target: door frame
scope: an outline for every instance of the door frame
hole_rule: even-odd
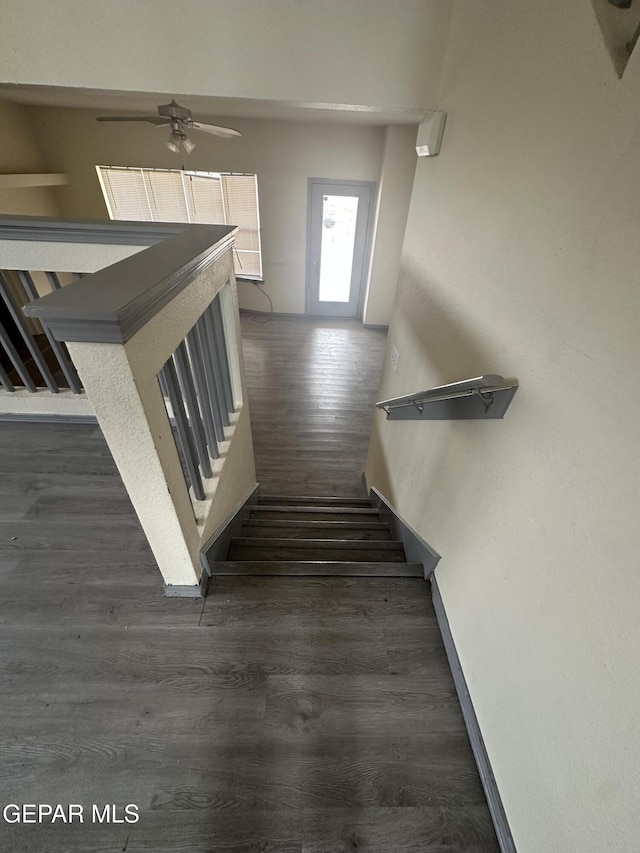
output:
[[[329,188],[333,186],[350,187],[357,189],[369,188],[371,192],[371,201],[367,215],[363,254],[363,265],[358,300],[355,314],[344,314],[343,318],[362,319],[364,305],[371,264],[371,257],[376,206],[377,200],[377,183],[370,181],[330,179],[310,177],[307,182],[307,232],[306,255],[305,308],[305,314],[310,316],[342,318],[339,314],[329,314],[325,315],[311,314],[310,307],[310,297],[312,270],[313,265],[311,256],[312,236],[312,190],[315,185]]]

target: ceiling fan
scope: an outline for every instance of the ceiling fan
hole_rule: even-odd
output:
[[[171,126],[171,133],[165,145],[175,153],[180,153],[180,146],[189,154],[197,146],[186,134],[186,129],[195,130],[207,133],[223,138],[230,138],[243,136],[240,132],[231,128],[224,127],[208,124],[192,118],[191,110],[181,106],[173,99],[170,103],[158,106],[158,116],[103,116],[97,117],[97,121],[141,121],[150,123],[158,127]]]

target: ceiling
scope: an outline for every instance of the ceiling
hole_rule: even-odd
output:
[[[131,113],[155,114],[158,104],[166,103],[174,98],[180,103],[192,110],[194,117],[215,122],[223,118],[233,118],[370,125],[376,126],[392,124],[419,124],[425,116],[425,111],[420,109],[405,110],[366,107],[361,105],[324,104],[284,101],[274,101],[234,98],[220,98],[182,93],[147,93],[81,89],[62,87],[0,84],[0,99],[23,104],[65,108],[87,109],[126,114]]]

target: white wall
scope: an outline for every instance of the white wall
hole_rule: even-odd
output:
[[[189,156],[173,155],[164,144],[165,131],[146,124],[97,123],[94,112],[68,109],[30,108],[39,138],[45,140],[49,168],[69,173],[70,185],[57,188],[63,216],[70,218],[108,218],[95,170],[95,164],[177,168],[223,171],[255,172],[258,176],[265,286],[278,313],[305,313],[307,182],[309,177],[360,180],[379,182],[385,131],[377,127],[232,119],[227,123],[243,132],[243,138],[225,141],[200,133],[195,151]],[[239,282],[241,306],[263,311],[269,308],[267,300],[253,285]]]
[[[522,384],[503,422],[389,422],[377,414],[366,475],[443,557],[436,572],[460,657],[519,853],[592,853],[638,851],[637,806],[640,793],[639,682],[640,525],[638,521],[640,470],[640,397],[637,392],[640,357],[640,55],[632,56],[622,81],[616,78],[590,4],[496,0],[491,3],[457,3],[440,105],[449,114],[440,157],[418,161],[389,342],[401,352],[395,375],[387,360],[380,395],[384,398],[487,372],[514,374]]]
[[[404,235],[417,158],[415,147],[417,127],[409,125],[391,125],[386,128],[375,225],[375,240],[372,252],[369,285],[364,308],[364,323],[372,325],[389,325],[395,295]]]
[[[0,82],[145,92],[154,92],[389,107],[399,109],[431,105],[428,97],[436,91],[450,13],[448,0],[274,0],[135,0],[60,0],[46,5],[37,0],[5,0],[0,38]]]
[[[28,110],[20,105],[0,101],[0,174],[12,174],[41,173],[45,171],[42,155],[29,118]],[[0,214],[56,216],[58,212],[53,187],[34,187],[0,188]]]

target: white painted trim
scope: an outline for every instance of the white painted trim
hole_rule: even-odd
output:
[[[95,418],[95,412],[86,394],[74,394],[71,390],[61,389],[58,394],[53,394],[47,389],[40,389],[34,394],[23,388],[18,388],[12,393],[0,388],[0,419],[18,419],[25,420],[47,418]]]

